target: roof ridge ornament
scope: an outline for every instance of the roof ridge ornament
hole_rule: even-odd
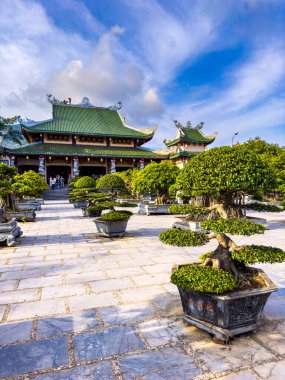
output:
[[[85,106],[93,106],[90,102],[88,97],[83,97],[81,102],[80,105]]]
[[[47,98],[48,102],[54,105],[55,104],[64,104],[64,101],[61,101],[57,99],[53,96],[51,94],[47,94]]]
[[[121,109],[122,107],[122,103],[123,102],[119,101],[118,102],[113,105],[114,106],[109,106],[108,109],[111,110],[115,110],[117,111]]]

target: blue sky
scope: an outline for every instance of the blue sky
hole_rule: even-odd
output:
[[[242,141],[259,136],[269,141],[285,145],[285,25],[285,2],[280,0],[59,0],[0,0],[0,48],[1,52],[0,69],[0,113],[5,116],[19,115],[37,120],[48,119],[52,114],[45,94],[50,93],[60,100],[71,96],[73,104],[80,102],[83,96],[87,96],[94,105],[107,106],[123,101],[122,114],[130,126],[142,128],[158,124],[158,130],[149,147],[161,148],[163,139],[169,139],[175,135],[174,118],[184,124],[189,120],[194,124],[204,121],[204,134],[219,133],[214,146],[230,144],[234,132],[238,132],[237,140]]]

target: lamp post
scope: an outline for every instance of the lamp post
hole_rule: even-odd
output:
[[[232,138],[232,145],[233,147],[233,142],[236,135],[237,137],[238,133],[239,132],[234,132],[234,134]]]

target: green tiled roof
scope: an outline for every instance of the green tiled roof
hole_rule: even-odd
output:
[[[184,152],[179,152],[172,154],[170,154],[169,158],[172,159],[176,158],[181,157],[191,158],[195,156],[197,153],[182,151]]]
[[[200,130],[195,128],[190,128],[182,127],[178,129],[178,133],[177,134],[173,140],[164,141],[167,146],[171,146],[174,145],[179,142],[188,142],[201,143],[208,144],[212,143],[215,139],[216,135],[216,133],[215,133],[210,136],[205,136]]]
[[[30,132],[45,133],[78,134],[86,135],[109,136],[127,137],[132,138],[145,139],[149,139],[153,136],[154,130],[151,130],[144,132],[127,127],[123,122],[117,110],[113,110],[106,108],[77,106],[73,105],[53,104],[53,119],[46,121],[38,122],[33,125],[22,125],[23,129]]]
[[[44,155],[79,156],[85,156],[108,157],[119,157],[142,158],[158,158],[162,159],[168,157],[165,155],[159,154],[152,151],[136,147],[118,147],[98,146],[82,145],[60,144],[53,144],[33,143],[28,145],[20,147],[17,149],[6,149],[10,153],[16,154],[31,155]]]

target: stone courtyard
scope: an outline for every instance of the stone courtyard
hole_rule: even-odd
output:
[[[117,239],[97,238],[95,224],[65,200],[46,201],[41,211],[37,212],[37,222],[21,224],[24,235],[13,248],[0,247],[0,379],[27,379],[48,380],[52,379],[149,380],[167,379],[171,380],[208,379],[217,378],[223,380],[285,379],[285,263],[262,266],[280,288],[268,301],[258,332],[234,338],[229,346],[213,344],[210,334],[184,323],[178,290],[169,281],[172,265],[196,259],[201,253],[211,251],[216,245],[215,241],[208,242],[207,246],[182,248],[168,246],[161,243],[158,236],[161,231],[170,227],[174,220],[174,216],[148,216],[136,214],[129,220],[126,237]],[[248,237],[234,237],[237,243],[253,243],[276,246],[285,249],[285,212],[277,214],[259,213],[268,219],[270,228],[265,234]]]

